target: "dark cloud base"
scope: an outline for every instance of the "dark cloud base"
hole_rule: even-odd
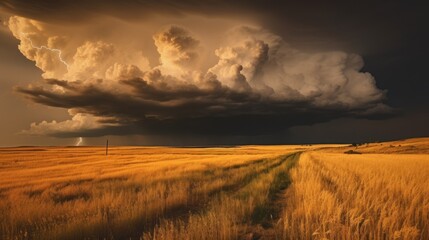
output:
[[[196,13],[204,15],[238,14],[259,12],[264,16],[265,24],[282,36],[288,36],[298,42],[328,42],[334,38],[339,40],[327,48],[351,42],[352,49],[373,48],[376,54],[363,57],[370,60],[367,68],[377,79],[377,84],[383,89],[389,89],[388,104],[405,108],[417,105],[422,106],[419,111],[427,115],[428,98],[425,92],[427,82],[420,76],[425,76],[424,64],[427,53],[423,48],[428,38],[426,31],[421,30],[427,28],[427,15],[422,4],[409,4],[405,2],[395,1],[387,3],[365,1],[358,4],[335,1],[322,2],[314,1],[299,4],[286,1],[210,1],[202,3],[195,1],[141,1],[133,0],[119,1],[79,0],[75,1],[61,0],[36,1],[16,0],[5,0],[0,3],[0,8],[14,14],[57,24],[81,22],[102,15],[108,15],[126,19],[147,17],[147,13],[154,12],[180,16],[186,13]],[[104,91],[96,86],[83,86],[52,79],[47,84],[62,86],[67,90],[68,94],[55,93],[41,87],[31,88],[17,88],[17,90],[33,101],[44,105],[67,109],[73,108],[83,112],[105,117],[107,123],[121,123],[121,126],[107,126],[100,129],[74,132],[55,133],[55,137],[96,137],[108,134],[115,135],[135,134],[150,135],[161,135],[173,138],[181,142],[180,136],[187,138],[191,132],[199,138],[204,135],[209,135],[213,142],[229,144],[236,143],[270,143],[293,142],[283,136],[290,135],[293,139],[305,142],[318,141],[322,139],[348,139],[354,139],[344,136],[343,132],[352,132],[356,121],[361,120],[365,126],[378,126],[382,129],[382,121],[367,122],[366,119],[387,120],[397,119],[399,113],[391,113],[362,116],[341,106],[336,109],[317,109],[302,102],[289,103],[260,101],[260,96],[253,94],[243,94],[220,87],[213,91],[202,92],[190,86],[183,89],[160,90],[148,85],[140,79],[122,81],[140,98],[132,100],[125,95],[115,95]],[[407,131],[416,135],[428,133],[428,125],[423,124],[416,118],[407,120],[406,124],[393,125],[384,131],[391,133],[372,130],[381,136],[410,136]],[[354,119],[340,128],[335,128],[335,122],[331,124],[332,135],[341,137],[331,137],[327,131],[315,131],[313,139],[312,129],[325,128],[324,122],[343,117],[350,117]],[[174,107],[162,104],[175,99],[197,99],[203,95],[209,97],[204,101],[190,101]],[[306,137],[300,137],[298,132],[291,133],[290,129],[296,126],[307,126]],[[416,121],[420,123],[414,131],[408,131],[406,125],[416,125]],[[402,46],[401,52],[388,52],[398,46]],[[149,116],[153,114],[164,116],[160,119]],[[218,99],[227,99],[219,104]],[[380,51],[387,55],[376,55]],[[191,140],[193,145],[199,140]],[[223,136],[232,139],[228,142]],[[362,127],[362,135],[366,128]]]
[[[372,119],[385,119],[395,116],[393,112],[374,114],[366,116],[357,114],[355,109],[349,109],[344,106],[338,106],[326,108],[315,107],[307,102],[288,102],[262,98],[257,94],[244,93],[235,91],[219,85],[210,89],[202,90],[193,85],[185,85],[174,89],[161,90],[149,85],[142,79],[125,80],[120,82],[122,86],[127,86],[132,89],[134,94],[121,94],[104,91],[92,84],[85,84],[81,82],[70,82],[52,79],[44,80],[49,85],[64,87],[65,92],[55,92],[45,87],[17,87],[16,91],[23,94],[32,101],[47,106],[69,109],[75,109],[79,112],[90,114],[104,119],[100,121],[103,127],[95,129],[84,129],[76,131],[57,131],[49,135],[62,138],[75,137],[97,137],[107,135],[160,135],[169,136],[204,135],[217,137],[222,136],[253,136],[285,133],[290,127],[316,124],[343,117],[350,117]],[[369,106],[364,106],[363,110]]]

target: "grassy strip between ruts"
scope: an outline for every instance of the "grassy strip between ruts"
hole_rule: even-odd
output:
[[[89,236],[94,236],[94,229],[97,230],[96,234],[107,239],[134,239],[138,238],[142,231],[150,231],[154,229],[155,225],[161,224],[161,219],[186,219],[190,214],[203,211],[208,206],[211,199],[215,198],[222,193],[234,192],[246,185],[260,174],[278,166],[282,163],[282,159],[261,159],[247,163],[234,165],[222,168],[217,168],[192,172],[180,178],[169,179],[157,182],[154,182],[147,186],[164,184],[166,192],[159,197],[159,202],[169,201],[162,196],[169,197],[170,192],[178,186],[184,186],[188,189],[186,192],[186,201],[178,202],[171,204],[166,204],[162,209],[151,214],[146,209],[142,209],[142,213],[134,212],[132,218],[128,217],[124,220],[112,210],[106,209],[103,215],[103,221],[98,225],[84,225],[80,224],[75,227],[67,230],[63,229],[60,233],[53,235],[57,239],[66,239],[85,238]],[[96,229],[104,228],[100,231]]]
[[[255,219],[254,215],[255,209],[259,206],[263,206],[272,202],[276,193],[280,191],[286,186],[287,180],[282,173],[286,172],[292,167],[299,157],[299,153],[281,156],[276,159],[277,163],[272,166],[261,171],[247,184],[235,192],[222,193],[212,199],[205,211],[198,213],[189,215],[188,219],[182,220],[183,219],[168,220],[164,221],[155,228],[153,232],[147,232],[143,235],[142,239],[227,239],[238,239],[245,233]]]
[[[287,156],[288,160],[285,167],[286,169],[285,171],[281,171],[275,176],[274,180],[270,186],[268,193],[268,196],[265,202],[263,202],[255,207],[252,216],[252,220],[253,224],[261,224],[265,227],[270,227],[273,221],[279,218],[281,207],[281,205],[275,203],[278,198],[280,193],[284,190],[291,184],[291,180],[289,174],[289,170],[296,164],[299,159],[299,153],[298,153]]]

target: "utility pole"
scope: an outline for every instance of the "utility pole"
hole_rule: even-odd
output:
[[[106,157],[108,154],[108,138],[106,141]]]

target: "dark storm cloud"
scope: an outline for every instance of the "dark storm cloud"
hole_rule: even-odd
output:
[[[420,20],[426,15],[422,8],[425,3],[409,3],[405,1],[390,1],[386,2],[365,0],[357,2],[352,2],[335,0],[321,1],[314,0],[297,2],[298,1],[254,0],[237,0],[233,1],[223,0],[209,0],[205,1],[191,0],[176,1],[172,0],[125,0],[121,1],[111,0],[36,0],[32,1],[22,0],[3,0],[0,5],[5,10],[14,14],[34,19],[49,21],[56,21],[60,20],[73,23],[101,15],[109,15],[125,19],[134,18],[146,18],[154,14],[167,14],[179,16],[188,13],[192,13],[219,16],[223,14],[256,14],[276,28],[293,28],[298,33],[310,32],[320,28],[327,34],[340,33],[347,35],[355,33],[357,37],[365,28],[369,32],[379,29],[386,33],[405,28],[422,26]]]
[[[150,21],[153,15],[164,14],[181,18],[189,14],[219,17],[254,18],[264,28],[269,29],[302,51],[295,55],[291,50],[293,62],[281,57],[282,62],[273,62],[279,55],[269,56],[275,48],[267,46],[270,38],[217,49],[219,63],[211,69],[217,76],[199,85],[188,83],[172,85],[155,84],[143,76],[119,81],[119,89],[127,89],[124,93],[94,84],[53,79],[47,80],[49,87],[21,87],[16,89],[33,101],[45,105],[72,110],[72,117],[87,114],[97,117],[93,127],[68,128],[76,122],[60,124],[43,123],[40,129],[48,129],[55,125],[61,127],[42,133],[60,137],[66,137],[139,134],[148,135],[179,135],[200,134],[232,136],[247,135],[284,134],[292,126],[311,125],[339,118],[384,119],[395,116],[383,102],[392,103],[396,106],[405,107],[412,105],[427,106],[429,100],[425,91],[427,84],[421,77],[424,72],[421,67],[427,54],[423,54],[427,38],[422,30],[427,28],[422,6],[398,1],[382,2],[307,1],[303,3],[288,1],[139,1],[135,0],[115,1],[111,0],[105,1],[40,1],[6,0],[0,3],[0,7],[11,13],[54,24],[84,24],[97,17],[106,15],[131,21]],[[192,64],[198,57],[199,49],[194,48],[199,42],[187,37],[188,31],[183,31],[184,39],[192,40],[187,53],[181,44],[173,52],[169,43],[177,44],[167,36],[166,41],[155,43],[161,56],[161,62],[171,63],[173,72],[178,65],[184,69],[194,69]],[[316,93],[303,96],[295,89],[283,88],[284,98],[280,99],[270,98],[244,84],[247,80],[254,88],[261,87],[252,78],[258,78],[265,73],[265,79],[274,79],[281,75],[282,80],[300,81],[307,87],[316,88]],[[363,59],[370,59],[363,72],[372,72],[378,83],[373,82],[360,93],[363,80],[358,78],[352,81],[346,77],[346,82],[357,83],[350,86],[353,91],[347,91],[345,85],[335,86],[337,68],[342,75],[345,66],[361,73],[363,62],[351,56],[314,54],[331,50],[350,51],[363,54]],[[286,71],[302,66],[323,66],[327,68],[314,71],[305,69],[297,73]],[[336,100],[344,97],[354,105],[353,107]],[[228,48],[232,48],[238,59],[230,59]],[[318,100],[335,103],[319,106],[315,105]],[[101,49],[104,45],[91,44],[88,48]],[[132,71],[124,65],[119,73]],[[310,79],[321,79],[320,83],[308,81]],[[137,69],[137,76],[141,76],[144,72]],[[326,89],[322,85],[326,82],[331,83]],[[311,71],[315,74],[300,78]],[[280,84],[270,90],[280,90]],[[164,82],[169,82],[168,77],[162,76]],[[180,40],[177,35],[173,30],[175,40]],[[386,100],[386,92],[379,89],[389,89]],[[100,85],[109,80],[99,80]],[[253,35],[265,34],[257,31]],[[302,57],[304,52],[311,54]],[[285,68],[286,72],[276,70]],[[247,65],[247,69],[240,65]]]
[[[155,14],[166,14],[179,16],[187,12],[210,14],[217,11],[228,12],[232,12],[238,9],[246,8],[246,1],[239,1],[235,2],[227,1],[203,1],[187,0],[183,1],[163,0],[126,0],[122,1],[108,0],[50,0],[36,1],[14,0],[3,0],[0,4],[7,11],[14,14],[44,21],[58,20],[67,22],[69,21],[74,22],[100,15],[110,15],[116,17],[128,19],[133,18],[146,18]],[[80,18],[76,18],[78,14]]]
[[[105,1],[97,0],[48,0],[40,1],[12,0],[5,0],[0,3],[0,7],[13,14],[53,23],[69,24],[84,23],[91,18],[95,18],[105,15],[112,16],[126,20],[141,19],[149,21],[154,14],[161,14],[182,17],[189,13],[214,17],[225,16],[236,18],[244,17],[255,19],[258,23],[284,38],[295,46],[317,51],[324,50],[340,50],[362,54],[366,58],[376,58],[381,65],[393,55],[411,57],[415,51],[426,51],[421,48],[429,39],[429,35],[426,30],[429,17],[426,13],[424,1],[418,2],[396,1],[363,1],[355,2],[331,0],[327,1],[318,1],[314,0],[298,2],[296,1],[252,0],[225,1],[227,0],[207,1],[185,0],[180,1],[164,0],[127,0],[121,1],[109,0]],[[401,81],[394,79],[386,79],[385,81]],[[423,60],[420,55],[418,59]]]
[[[361,72],[364,62],[359,55],[339,51],[308,53],[293,48],[280,37],[262,28],[240,26],[226,33],[225,42],[216,44],[213,51],[218,60],[208,69],[198,68],[198,60],[203,56],[199,50],[207,46],[182,27],[173,26],[165,27],[153,35],[153,40],[160,57],[160,65],[144,70],[144,65],[136,66],[135,61],[130,58],[138,48],[130,48],[126,51],[118,51],[121,46],[102,41],[89,41],[83,36],[84,42],[78,46],[67,45],[67,37],[58,43],[67,46],[60,49],[48,47],[58,42],[59,37],[48,35],[44,25],[24,18],[12,17],[9,26],[15,36],[20,40],[20,51],[43,70],[48,86],[34,85],[16,88],[18,92],[25,94],[31,101],[44,105],[68,110],[72,118],[66,121],[33,123],[27,133],[56,136],[74,134],[85,136],[87,131],[93,134],[108,134],[112,131],[124,134],[134,133],[145,134],[181,134],[185,132],[204,134],[266,134],[297,125],[317,123],[344,116],[372,117],[391,113],[391,108],[383,104],[386,92],[377,88],[373,76],[366,72]],[[49,43],[44,47],[35,47],[35,41]],[[30,39],[28,32],[33,32]]]
[[[90,114],[99,118],[100,127],[93,129],[77,129],[73,132],[69,129],[57,130],[46,134],[58,137],[94,136],[113,135],[142,134],[165,135],[188,134],[215,135],[252,135],[271,134],[284,131],[292,126],[313,124],[323,122],[341,117],[364,117],[361,112],[373,106],[371,102],[359,109],[349,109],[345,106],[331,106],[323,108],[314,106],[309,101],[288,101],[265,98],[257,93],[245,93],[234,90],[215,82],[205,90],[191,84],[185,84],[174,89],[159,89],[148,84],[145,80],[137,78],[129,80],[122,80],[121,84],[130,88],[133,93],[115,93],[101,89],[95,85],[78,82],[70,82],[52,79],[45,80],[51,86],[61,86],[65,91],[58,92],[46,87],[18,87],[16,90],[35,102],[48,106],[71,109],[80,113]],[[392,112],[380,113],[370,114],[369,117],[390,117]]]

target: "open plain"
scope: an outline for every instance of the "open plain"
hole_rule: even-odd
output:
[[[419,138],[400,141],[349,145],[301,145],[216,147],[204,148],[133,147],[111,147],[107,156],[103,147],[21,147],[0,149],[0,239],[7,239],[429,239],[429,184],[429,138]]]

